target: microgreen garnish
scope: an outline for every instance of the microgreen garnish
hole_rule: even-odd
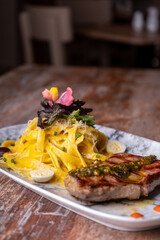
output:
[[[62,113],[62,111],[59,106],[59,105],[55,103],[52,107],[49,105],[48,100],[46,102],[46,99],[41,103],[42,107],[42,111],[39,111],[37,112],[38,116],[38,126],[43,129],[50,126],[57,118],[61,117]],[[42,120],[42,115],[45,118],[43,119]]]
[[[13,169],[11,168],[7,168],[9,171]]]
[[[56,130],[53,134],[55,137],[57,134]]]
[[[2,158],[3,161],[6,162],[7,162],[7,159],[6,158]]]
[[[99,158],[101,156],[98,154],[97,153],[96,158]]]
[[[77,132],[76,135],[78,138],[82,136],[83,135],[79,132]]]
[[[13,159],[11,159],[11,163],[16,164],[16,161]]]
[[[74,124],[75,120],[84,122],[86,125],[94,127],[93,126],[95,122],[95,121],[93,116],[87,115],[93,110],[90,108],[85,108],[82,106],[86,103],[85,102],[77,100],[75,101],[72,95],[72,90],[71,88],[67,88],[67,90],[58,100],[54,100],[59,96],[57,94],[58,90],[54,91],[52,91],[52,87],[50,91],[46,89],[43,93],[44,100],[41,103],[42,110],[37,112],[38,118],[38,126],[43,129],[47,127],[51,126],[54,121],[59,118],[69,119],[73,119],[72,124]]]
[[[91,112],[92,112],[92,109],[90,108],[86,108],[82,107],[85,103],[84,101],[74,100],[72,104],[69,106],[59,104],[62,109],[63,109],[65,113],[71,114],[72,112],[78,110],[79,108],[80,112],[80,115],[86,115]]]
[[[65,147],[62,147],[62,151],[65,151]]]
[[[69,115],[63,114],[63,116],[67,119],[74,119],[74,117],[77,121],[81,121],[80,120],[85,123],[89,126],[92,126],[92,128],[95,122],[95,120],[93,116],[87,115],[80,115],[80,109],[79,109],[75,111],[74,111]]]

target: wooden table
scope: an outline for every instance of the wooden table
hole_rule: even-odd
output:
[[[105,69],[101,68],[69,68],[55,69],[51,67],[43,66],[22,66],[0,77],[0,100],[1,104],[0,113],[0,127],[21,123],[25,123],[36,115],[40,103],[42,90],[46,87],[58,86],[61,91],[65,90],[67,86],[72,86],[75,97],[85,100],[88,106],[94,108],[93,113],[97,120],[98,124],[119,129],[159,141],[160,141],[160,71],[140,70]],[[10,239],[17,240],[21,239],[26,240],[39,240],[50,239],[59,240],[63,239],[70,240],[88,240],[93,239],[104,240],[108,239],[129,240],[139,240],[143,239],[148,240],[159,240],[160,233],[160,229],[142,232],[127,232],[115,230],[101,225],[69,211],[43,198],[11,180],[2,174],[0,174],[0,239],[5,240]]]
[[[80,26],[75,29],[76,33],[82,36],[87,37],[93,39],[102,40],[110,42],[114,42],[138,46],[159,45],[160,41],[160,33],[152,33],[145,31],[138,33],[134,31],[133,30],[131,26],[127,25],[105,25],[99,26],[93,25],[95,26]]]

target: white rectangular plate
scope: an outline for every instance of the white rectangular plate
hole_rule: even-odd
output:
[[[73,197],[66,191],[62,185],[58,184],[48,183],[44,184],[36,183],[34,181],[24,178],[20,176],[16,173],[8,170],[4,168],[0,168],[0,171],[11,178],[18,183],[23,185],[31,190],[48,199],[76,213],[86,217],[92,220],[102,224],[119,230],[136,231],[145,230],[155,228],[160,226],[160,213],[154,211],[153,209],[155,206],[160,204],[160,187],[157,187],[149,196],[149,197],[134,201],[128,200],[111,201],[102,203],[94,203],[81,201]],[[97,129],[105,134],[111,140],[119,140],[127,146],[127,152],[137,155],[147,156],[151,154],[156,155],[159,160],[160,158],[160,143],[155,141],[136,136],[132,134],[127,133],[110,128],[100,126],[96,125]],[[27,125],[17,125],[0,129],[0,141],[1,143],[7,139],[11,139],[16,140],[23,132]],[[131,218],[130,215],[135,209],[145,217],[137,219]]]

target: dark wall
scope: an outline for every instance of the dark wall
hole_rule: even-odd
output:
[[[18,18],[18,14],[21,8],[20,2],[17,0],[1,0],[0,3],[0,30],[1,34],[0,41],[0,72],[4,71],[2,70],[7,70],[18,65],[21,61],[20,52],[20,42],[19,31]]]

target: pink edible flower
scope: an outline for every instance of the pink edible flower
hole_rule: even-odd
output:
[[[53,102],[49,100],[48,102],[51,108],[53,106]]]
[[[58,98],[58,88],[54,87],[53,86],[50,90],[46,89],[42,92],[43,97],[49,100],[49,102],[50,106],[54,104],[50,101],[56,101]]]
[[[72,90],[69,86],[66,90],[66,92],[64,92],[56,102],[57,103],[64,105],[69,106],[72,104],[74,99],[72,95]]]
[[[52,99],[52,93],[51,95],[50,90],[46,89],[42,92],[43,97],[51,101]]]

